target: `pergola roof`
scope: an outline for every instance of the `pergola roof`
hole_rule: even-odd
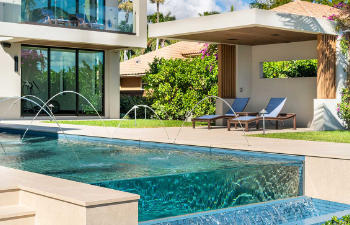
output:
[[[155,38],[162,38],[209,42],[228,44],[253,45],[261,45],[279,43],[284,43],[301,41],[316,40],[318,34],[326,34],[337,35],[335,28],[334,23],[324,18],[319,18],[308,16],[280,12],[255,9],[245,10],[209,16],[193,18],[149,25],[149,36]]]

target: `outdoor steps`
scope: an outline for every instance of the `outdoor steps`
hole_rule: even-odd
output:
[[[35,225],[35,213],[34,211],[29,209],[24,206],[19,205],[19,189],[15,188],[1,188],[0,186],[0,225]]]
[[[17,205],[14,205],[10,206],[4,206],[0,207],[0,225],[35,225],[35,212],[26,208],[26,207],[21,206]]]
[[[0,207],[4,206],[13,205],[18,205],[19,203],[19,190],[15,188],[1,188],[0,186]]]

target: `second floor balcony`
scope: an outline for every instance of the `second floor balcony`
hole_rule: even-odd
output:
[[[30,24],[36,24],[52,26],[59,26],[63,27],[114,32],[123,33],[135,33],[135,11],[134,2],[131,0],[20,0],[14,1],[0,0],[0,21],[5,22],[25,23]]]

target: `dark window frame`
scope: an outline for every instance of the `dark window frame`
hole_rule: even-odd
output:
[[[51,49],[60,49],[75,50],[76,68],[76,90],[79,94],[79,51],[84,51],[99,52],[103,53],[102,79],[102,112],[97,112],[101,115],[100,116],[105,116],[105,91],[106,93],[105,86],[105,74],[106,68],[105,70],[106,65],[105,58],[105,51],[103,50],[90,49],[76,48],[54,46],[46,46],[36,45],[22,44],[21,47],[21,52],[23,47],[43,48],[47,49],[48,55],[48,75],[47,79],[48,85],[48,100],[52,97],[50,91],[51,93],[51,81],[50,77],[51,69]],[[91,114],[87,115],[85,114],[79,113],[79,95],[75,95],[76,97],[76,107],[75,114],[58,114],[58,116],[98,116],[97,114]],[[21,117],[29,116],[33,116],[36,114],[25,113],[23,112],[22,107],[22,101],[21,104]],[[22,97],[23,95],[23,89],[21,84],[21,95]],[[22,65],[21,67],[21,82],[22,84]]]

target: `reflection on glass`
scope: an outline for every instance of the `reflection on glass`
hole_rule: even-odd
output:
[[[46,101],[55,95],[63,91],[75,91],[80,93],[86,97],[93,105],[102,116],[104,111],[103,101],[104,91],[103,92],[104,82],[104,51],[99,51],[53,48],[22,46],[21,62],[22,92],[22,96],[27,95],[34,95]],[[48,104],[53,106],[52,110],[54,114],[67,115],[91,115],[96,113],[90,105],[86,101],[74,94],[70,93],[67,93],[58,95]],[[39,107],[32,103],[23,100],[22,105],[22,115],[36,114],[39,110]]]
[[[50,68],[50,96],[53,96],[63,91],[76,91],[76,50],[58,49],[51,49]],[[68,93],[60,95],[53,100],[50,104],[54,105],[53,111],[57,114],[76,114],[76,95]]]
[[[29,95],[34,95],[40,98],[45,102],[48,98],[48,84],[47,80],[48,76],[48,52],[46,48],[23,47],[21,54],[21,78],[22,96]],[[40,108],[34,104],[30,102],[23,100],[22,103],[22,110],[23,114],[34,114],[38,112]]]
[[[22,0],[22,21],[25,22],[55,25],[69,27],[76,27],[84,29],[104,30],[126,32],[133,32],[134,26],[133,0]]]
[[[103,65],[104,57],[103,52],[85,51],[79,51],[79,92],[87,98],[93,105],[100,114],[103,110],[103,79],[104,81],[103,74]],[[96,114],[92,107],[83,99],[79,98],[79,114]]]

